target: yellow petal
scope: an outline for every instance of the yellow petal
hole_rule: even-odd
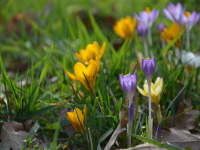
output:
[[[77,81],[77,80],[76,76],[71,73],[67,71],[66,72],[66,73],[69,77],[71,79]]]
[[[73,112],[67,112],[67,116],[69,120],[75,128],[77,130],[81,133],[83,134],[84,133],[83,130],[84,126],[85,128],[84,120],[84,116],[79,108],[75,108]]]
[[[90,64],[85,72],[84,72],[87,79],[89,83],[89,85],[87,83],[88,89],[90,85],[91,89],[92,88],[93,91],[95,86],[95,81],[99,68],[94,60],[90,63]]]
[[[74,70],[75,76],[81,79],[84,79],[85,78],[83,74],[86,69],[85,65],[81,64],[83,63],[77,62],[74,67]]]
[[[148,98],[148,93],[144,91],[144,90],[137,86],[137,89],[139,92],[140,93],[144,96],[147,96]]]
[[[106,48],[106,42],[103,42],[103,43],[100,50],[100,59],[105,52]]]
[[[147,94],[148,96],[148,85],[146,84],[144,84],[143,87],[144,90]]]

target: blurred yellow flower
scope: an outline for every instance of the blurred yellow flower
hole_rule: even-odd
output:
[[[94,90],[96,77],[100,68],[99,64],[99,60],[98,58],[95,60],[91,59],[87,67],[83,64],[79,62],[77,62],[74,66],[74,71],[75,75],[67,71],[66,72],[66,73],[72,80],[79,81],[90,91],[92,90],[92,91]]]
[[[137,18],[133,18],[129,16],[125,17],[127,18],[123,18],[118,21],[114,26],[113,28],[116,34],[122,38],[126,39],[127,38],[131,38],[133,34],[136,27],[137,20],[135,19]]]
[[[68,112],[66,113],[67,117],[76,130],[77,130],[82,134],[84,134],[85,123],[85,119],[87,115],[87,108],[85,104],[84,106],[83,113],[79,108],[75,108],[73,112]]]
[[[164,83],[162,78],[158,77],[157,76],[157,80],[156,78],[155,84],[151,82],[151,99],[154,104],[158,105],[160,100],[160,96],[163,88]],[[141,88],[137,86],[138,91],[143,95],[143,96],[148,97],[148,87],[147,80],[145,80],[143,87],[143,89],[141,89]]]
[[[161,31],[161,36],[166,42],[170,42],[180,34],[181,34],[182,30],[180,26],[178,25],[180,24],[174,23],[168,28],[170,29],[164,28],[162,32]],[[178,46],[176,47],[181,48],[181,38],[180,38],[175,42],[175,46]]]
[[[106,42],[103,42],[102,46],[100,47],[98,43],[96,41],[91,44],[88,44],[85,49],[82,49],[78,52],[80,53],[75,53],[77,59],[82,62],[86,64],[87,66],[88,64],[91,59],[95,60],[97,56],[100,60],[101,58],[104,53],[106,49]]]

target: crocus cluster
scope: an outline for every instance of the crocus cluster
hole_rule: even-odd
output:
[[[187,11],[186,10],[184,7],[182,7],[181,3],[179,3],[176,5],[172,4],[174,3],[169,3],[169,4],[166,9],[165,7],[163,10],[164,15],[169,19],[174,22],[178,23],[180,25],[185,25],[187,29],[188,28],[191,29],[198,21],[200,17],[200,13],[199,15],[196,11],[194,11],[191,13]]]
[[[95,83],[96,77],[99,71],[100,67],[100,60],[106,49],[106,43],[104,42],[100,48],[99,44],[96,42],[93,43],[86,46],[86,49],[81,49],[80,52],[75,54],[78,60],[82,62],[77,62],[74,66],[74,74],[73,74],[68,71],[66,71],[66,73],[69,77],[71,79],[75,81],[79,81],[84,85],[86,89],[92,92],[93,92],[95,87]]]

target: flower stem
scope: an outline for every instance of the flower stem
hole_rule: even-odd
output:
[[[144,53],[144,57],[146,57],[144,58],[149,57],[148,54],[148,47],[147,40],[145,39],[143,39]]]
[[[190,47],[190,29],[186,29],[186,49],[189,49]]]
[[[152,38],[151,31],[151,27],[149,27],[148,30],[148,40],[151,47],[152,45]]]
[[[150,82],[148,81],[147,80],[148,86],[148,93],[149,107],[149,120],[148,118],[149,122],[148,120],[149,126],[149,138],[152,139],[152,126],[153,126],[151,114],[151,80]]]
[[[134,107],[132,101],[129,106],[128,115],[127,131],[127,135],[128,141],[127,146],[128,144],[128,148],[131,147],[131,138],[132,128],[134,116]]]

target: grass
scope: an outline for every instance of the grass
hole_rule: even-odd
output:
[[[160,15],[153,26],[153,41],[154,45],[149,47],[150,51],[153,51],[156,59],[156,70],[153,78],[153,82],[158,76],[163,78],[165,84],[160,101],[164,115],[163,120],[167,121],[166,119],[170,113],[174,117],[179,106],[179,101],[190,99],[194,109],[198,110],[200,105],[199,92],[199,68],[194,69],[187,75],[186,66],[179,61],[176,64],[174,52],[171,56],[171,60],[165,56],[175,51],[174,44],[179,37],[175,39],[164,48],[161,47],[159,33],[155,27],[160,21],[170,25],[171,22],[163,17],[162,10],[169,2],[168,0],[151,2],[138,0],[134,1],[128,0],[125,5],[123,0],[119,0],[117,3],[113,0],[104,1],[80,0],[69,1],[53,0],[49,1],[45,0],[37,1],[31,0],[29,1],[21,0],[17,2],[9,0],[0,2],[0,81],[1,104],[2,112],[0,116],[1,123],[12,120],[20,122],[24,122],[30,119],[34,123],[30,126],[34,128],[34,124],[38,123],[37,132],[37,137],[43,141],[50,141],[48,145],[49,149],[61,149],[75,145],[80,148],[93,149],[104,147],[119,123],[119,113],[123,106],[125,95],[121,90],[118,78],[119,74],[123,74],[132,73],[136,71],[138,75],[138,86],[142,87],[145,78],[139,64],[137,57],[137,52],[143,52],[143,44],[140,39],[135,33],[133,41],[125,40],[120,39],[114,32],[112,27],[117,20],[128,15],[137,14],[147,6],[160,10]],[[77,60],[74,54],[95,41],[101,45],[104,41],[107,43],[106,51],[101,60],[101,68],[97,76],[95,90],[96,98],[79,82],[72,81],[65,73],[65,69],[73,73],[73,67]],[[71,124],[64,115],[59,112],[66,108],[71,108],[71,110],[77,107],[82,109],[84,105],[87,105],[88,111],[86,122],[86,137],[82,136],[76,131],[71,137],[67,135],[65,128]],[[157,145],[164,148],[175,148],[151,140],[137,135],[146,135],[145,124],[148,110],[146,102],[141,95],[137,92],[138,104],[142,108],[142,113],[140,118],[135,117],[133,133],[134,142],[133,147],[145,141]],[[200,43],[198,39],[199,29],[199,23],[191,31],[191,51],[195,52],[200,48]],[[126,139],[125,133],[118,138],[119,148],[126,148],[126,144],[122,144]],[[195,1],[182,3],[192,10],[192,6]],[[183,49],[185,46],[185,33],[182,31],[183,39]],[[29,130],[32,138],[34,133],[33,130]],[[197,127],[193,130],[200,130]],[[114,148],[118,148],[116,144]]]

